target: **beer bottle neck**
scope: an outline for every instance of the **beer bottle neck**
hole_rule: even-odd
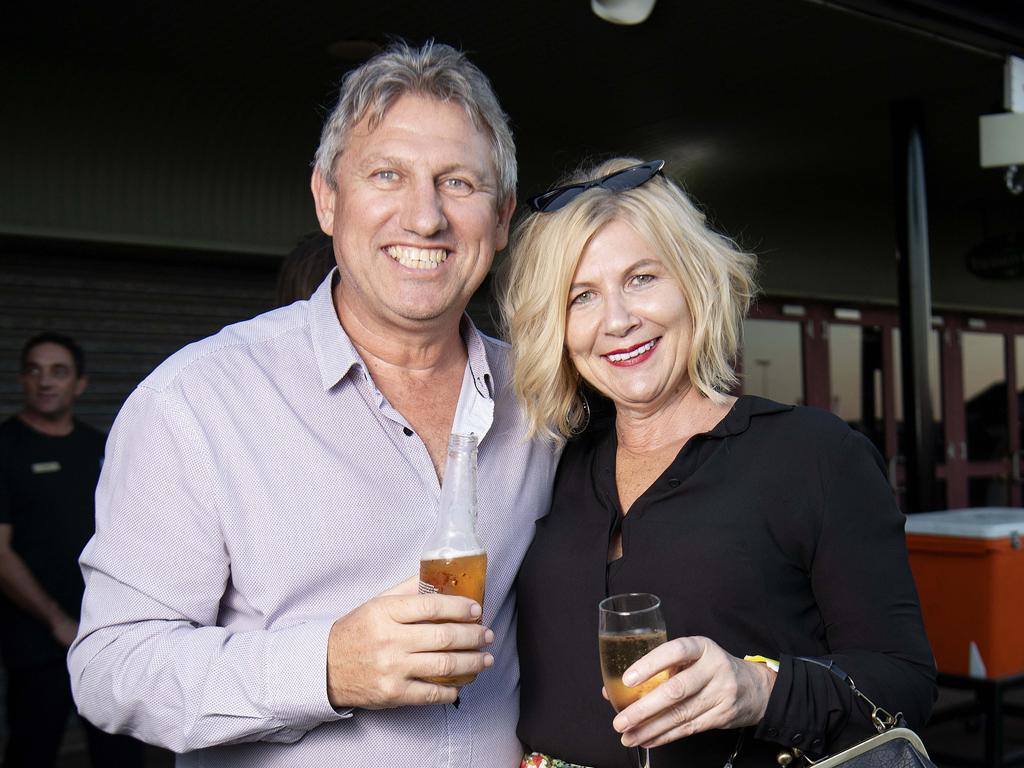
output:
[[[427,550],[435,550],[440,548],[463,552],[481,551],[482,547],[476,534],[477,494],[476,440],[474,436],[452,435],[450,442],[440,497],[436,529]]]

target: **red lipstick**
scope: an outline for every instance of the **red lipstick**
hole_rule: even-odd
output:
[[[660,337],[625,348],[617,349],[609,352],[602,355],[609,363],[617,367],[628,367],[640,364],[650,358],[660,341]],[[643,351],[637,354],[638,349]]]

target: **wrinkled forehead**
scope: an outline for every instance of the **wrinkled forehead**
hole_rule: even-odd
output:
[[[413,134],[441,136],[454,145],[460,145],[486,155],[490,171],[497,175],[498,160],[492,134],[480,121],[471,108],[456,99],[444,99],[431,94],[412,91],[397,94],[388,101],[368,105],[347,132],[337,157],[345,155],[356,142],[362,151],[386,142],[404,129]]]

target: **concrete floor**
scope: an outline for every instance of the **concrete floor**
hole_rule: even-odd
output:
[[[930,753],[951,756],[956,759],[936,760],[939,768],[956,765],[971,765],[986,768],[984,761],[984,730],[985,720],[983,716],[976,715],[965,718],[931,723],[919,732]],[[1003,741],[1004,765],[1008,765],[1006,760],[1016,753],[1016,766],[1024,765],[1024,687],[1005,692],[1004,705],[1014,707],[1018,714],[1003,716],[1004,737]],[[940,687],[940,694],[934,711],[939,714],[945,709],[972,702],[973,695],[968,692]]]

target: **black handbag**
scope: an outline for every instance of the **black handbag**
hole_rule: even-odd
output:
[[[794,657],[794,659],[817,665],[826,669],[849,686],[855,697],[870,708],[870,720],[878,733],[836,754],[813,760],[797,749],[782,750],[776,759],[781,767],[803,768],[808,765],[817,768],[914,768],[935,768],[920,737],[912,730],[907,727],[901,713],[892,714],[874,704],[866,695],[857,688],[852,679],[831,660],[808,657]]]

